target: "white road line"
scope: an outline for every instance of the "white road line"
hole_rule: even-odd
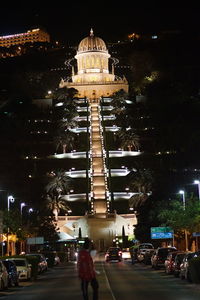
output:
[[[106,272],[104,268],[102,261],[101,263],[102,267],[106,280],[106,281],[108,288],[109,289],[112,296],[113,300],[117,300],[116,299],[112,291],[108,278],[106,274]]]

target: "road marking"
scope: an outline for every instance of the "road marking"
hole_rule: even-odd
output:
[[[117,300],[116,299],[112,291],[108,278],[106,274],[106,272],[104,268],[102,261],[101,263],[102,267],[104,275],[105,275],[106,282],[109,290],[112,296],[113,300]]]

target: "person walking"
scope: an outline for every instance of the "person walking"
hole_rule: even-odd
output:
[[[86,237],[83,247],[79,252],[77,265],[79,278],[81,279],[81,288],[84,300],[89,300],[88,295],[88,287],[89,283],[90,283],[93,290],[93,300],[98,300],[98,290],[99,286],[98,282],[96,278],[96,274],[94,266],[93,260],[90,254],[90,248],[91,244],[90,240]]]

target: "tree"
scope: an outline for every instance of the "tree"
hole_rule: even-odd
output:
[[[116,108],[120,108],[124,107],[124,106],[126,103],[126,99],[128,98],[128,94],[122,89],[116,92],[112,95],[112,99],[111,104]]]
[[[135,132],[133,129],[127,129],[121,128],[116,134],[116,136],[119,140],[120,145],[122,149],[128,149],[128,151],[132,151],[132,149],[135,149],[133,150],[138,151],[140,146],[139,137]]]
[[[153,183],[154,181],[152,171],[149,169],[138,169],[140,170],[130,172],[128,175],[128,182],[129,190],[133,192],[136,192],[137,194],[132,196],[129,200],[129,203],[130,207],[134,207],[136,209],[145,203],[149,196],[152,192]]]
[[[37,231],[38,236],[40,236],[44,237],[44,240],[49,242],[50,243],[54,243],[59,239],[58,230],[59,230],[56,225],[55,222],[54,218],[51,216],[44,216],[41,220],[40,224]]]
[[[61,170],[58,171],[49,173],[48,175],[49,181],[45,188],[46,194],[46,204],[47,208],[49,208],[51,212],[53,212],[56,218],[56,220],[61,209],[65,211],[69,211],[70,209],[67,203],[63,198],[62,196],[67,194],[69,191],[71,187],[71,180],[69,176],[67,176],[65,172]]]
[[[162,210],[159,212],[158,217],[163,225],[170,226],[175,230],[186,230],[191,233],[195,231],[199,231],[200,227],[200,205],[199,200],[194,197],[191,195],[187,198],[187,202],[185,208],[185,210],[182,203],[178,200],[177,199],[173,200],[169,203],[169,207]]]
[[[67,129],[65,132],[62,132],[58,134],[58,135],[54,137],[54,142],[56,145],[56,152],[58,151],[59,147],[62,147],[62,153],[66,153],[68,149],[69,150],[73,150],[74,145],[76,136],[75,134]]]

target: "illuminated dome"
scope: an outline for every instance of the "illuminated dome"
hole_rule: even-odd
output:
[[[83,39],[80,43],[78,47],[78,51],[77,52],[97,51],[100,51],[107,52],[107,48],[105,43],[101,38],[94,36],[93,31],[91,28],[90,34],[91,35]]]

